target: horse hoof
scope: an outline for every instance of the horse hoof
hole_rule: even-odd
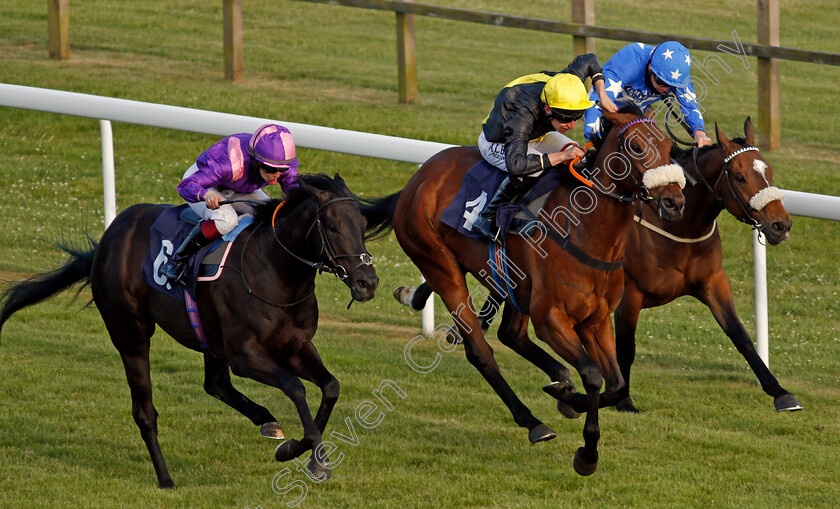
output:
[[[616,405],[616,409],[620,412],[634,413],[636,414],[640,413],[638,409],[634,406],[632,399],[628,396],[619,401]]]
[[[298,441],[293,439],[282,443],[278,445],[275,451],[275,459],[278,461],[283,462],[291,460],[297,457],[298,455],[295,450],[297,447]]]
[[[159,488],[162,489],[175,489],[176,487],[175,483],[170,479],[165,479],[167,480],[160,481],[159,484]]]
[[[395,289],[393,293],[394,298],[400,303],[406,306],[411,307],[411,302],[414,292],[417,288],[405,286],[400,286]]]
[[[261,425],[260,430],[261,436],[265,438],[276,439],[281,440],[285,438],[284,433],[280,426],[278,422],[269,422]]]
[[[542,387],[542,390],[556,399],[560,399],[566,392],[570,391],[574,392],[574,387],[570,380],[564,381],[554,381]]]
[[[555,438],[556,434],[553,430],[544,424],[541,423],[529,431],[529,441],[533,444],[538,442],[547,441]]]
[[[308,463],[307,468],[312,477],[313,480],[320,483],[331,478],[331,470],[328,458],[320,461],[316,459],[314,451]]]
[[[775,408],[777,412],[788,411],[798,411],[803,409],[802,405],[798,402],[794,396],[789,393],[775,398],[774,403]]]
[[[580,447],[576,452],[574,456],[573,463],[574,470],[581,476],[588,476],[593,474],[597,470],[598,458],[597,451],[593,462],[588,462],[583,459],[584,453],[584,448]]]
[[[564,403],[559,400],[557,402],[557,409],[565,418],[570,419],[575,419],[580,418],[581,414],[575,411],[571,406]]]

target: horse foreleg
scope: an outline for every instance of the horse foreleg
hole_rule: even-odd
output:
[[[254,424],[260,427],[261,435],[266,438],[283,439],[284,434],[276,418],[265,408],[255,403],[233,387],[230,376],[229,365],[225,359],[215,357],[209,354],[204,353],[205,371],[204,389],[209,395],[214,397],[231,407],[246,417]]]
[[[308,407],[305,389],[301,380],[284,369],[259,345],[254,342],[246,342],[240,350],[240,356],[236,359],[230,359],[231,370],[238,376],[248,377],[264,384],[278,388],[283,391],[296,407],[304,430],[304,437],[300,440],[290,440],[279,445],[275,452],[275,458],[279,461],[287,461],[299,457],[308,450],[319,451],[322,438],[321,432],[315,424]],[[328,470],[313,478],[318,482],[326,479],[329,475]],[[314,475],[320,470],[310,462],[310,472]]]
[[[598,366],[605,383],[605,391],[599,398],[599,408],[615,405],[618,400],[618,396],[625,387],[625,383],[618,365],[612,320],[608,317],[592,327],[580,328],[577,332],[589,356]]]
[[[725,272],[721,270],[708,280],[696,297],[709,307],[715,319],[730,339],[738,351],[746,360],[759,381],[764,392],[774,398],[774,405],[777,411],[795,411],[803,408],[796,398],[782,387],[758,354],[754,346],[752,339],[743,326],[736,313],[729,280]]]
[[[529,320],[528,316],[518,312],[510,306],[504,305],[502,320],[498,332],[498,337],[501,343],[505,345],[546,373],[551,380],[553,388],[547,392],[552,393],[557,390],[566,390],[572,387],[569,370],[552,356],[528,338],[528,326]]]
[[[322,393],[321,401],[314,420],[315,425],[319,431],[323,435],[333,409],[339,397],[340,387],[338,380],[326,369],[316,348],[311,342],[307,342],[295,355],[284,360],[284,366],[293,374],[318,386]],[[331,476],[329,459],[326,453],[321,447],[315,446],[308,467],[311,474],[317,478],[327,478]],[[290,453],[294,453],[294,449],[301,446],[295,444],[295,440],[290,440],[285,447],[290,448]],[[286,454],[281,452],[279,447],[276,454]]]
[[[564,402],[579,412],[586,412],[583,434],[584,446],[579,448],[574,455],[573,465],[576,472],[581,475],[590,475],[596,471],[599,457],[597,447],[600,436],[598,416],[600,391],[603,383],[603,378],[599,367],[588,355],[576,332],[570,324],[570,319],[558,309],[548,310],[538,319],[539,315],[534,315],[536,334],[554,349],[566,362],[575,367],[581,378],[586,394],[585,399],[582,395],[566,393],[562,395],[567,398]]]
[[[616,407],[619,411],[635,413],[639,413],[632,400],[629,391],[631,368],[635,358],[636,347],[635,336],[639,315],[642,308],[643,295],[630,282],[626,282],[623,297],[614,314],[615,320],[615,340],[617,360],[625,383],[624,388],[618,392]]]

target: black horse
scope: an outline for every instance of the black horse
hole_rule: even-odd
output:
[[[325,175],[304,175],[300,190],[291,194],[285,202],[274,200],[256,206],[255,223],[240,234],[231,250],[223,274],[215,281],[197,284],[195,298],[211,353],[201,348],[182,304],[150,287],[141,276],[141,265],[149,247],[149,229],[166,206],[140,203],[125,210],[110,225],[98,243],[91,241],[91,249],[85,252],[59,246],[72,256],[62,268],[35,276],[8,289],[3,296],[0,326],[16,311],[39,302],[81,281],[90,284],[94,301],[121,356],[131,393],[133,416],[151,456],[161,489],[174,487],[157,440],[157,413],[152,402],[149,357],[150,339],[158,325],[182,345],[205,354],[205,391],[237,410],[259,426],[264,437],[285,438],[276,418],[265,408],[249,400],[232,386],[230,372],[281,389],[295,404],[304,428],[304,438],[281,443],[274,456],[284,462],[313,450],[308,470],[321,479],[330,476],[329,462],[321,447],[322,434],[339,395],[339,382],[324,366],[312,341],[318,323],[318,307],[315,295],[315,275],[318,270],[333,272],[349,286],[353,300],[366,301],[373,298],[379,281],[364,243],[366,223],[359,210],[358,202],[337,174],[334,180]],[[301,379],[317,384],[323,394],[315,419],[309,412]]]

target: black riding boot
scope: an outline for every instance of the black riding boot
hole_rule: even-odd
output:
[[[183,276],[187,260],[196,253],[203,247],[207,245],[215,239],[208,239],[201,230],[201,222],[192,228],[176,251],[167,261],[160,271],[166,278],[173,282],[184,283],[181,280]]]
[[[496,223],[496,216],[499,209],[502,204],[511,202],[530,187],[530,179],[524,178],[512,178],[508,176],[502,182],[488,204],[480,214],[478,219],[473,223],[473,227],[481,233],[492,240],[496,240],[499,233],[499,229]]]

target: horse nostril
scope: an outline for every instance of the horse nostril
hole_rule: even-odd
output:
[[[662,202],[662,205],[664,209],[669,210],[674,210],[676,209],[676,205],[673,199],[669,198],[665,198]]]
[[[366,291],[373,290],[377,287],[378,283],[378,277],[370,279],[362,279],[356,280],[353,284],[354,288],[359,291]]]
[[[774,232],[778,233],[782,233],[786,231],[786,228],[783,222],[779,221],[771,223],[771,228]]]

